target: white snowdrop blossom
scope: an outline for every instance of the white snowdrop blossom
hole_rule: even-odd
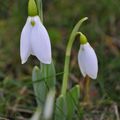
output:
[[[85,77],[87,74],[90,78],[95,79],[97,78],[98,68],[98,62],[97,57],[94,50],[93,49],[87,41],[85,44],[81,44],[80,47],[80,49],[78,55],[78,60],[79,66],[83,76]]]
[[[24,64],[27,60],[30,55],[32,55],[36,56],[39,60],[41,62],[45,64],[50,64],[51,62],[51,48],[50,39],[46,29],[41,22],[40,18],[38,17],[40,16],[29,16],[27,19],[26,23],[22,31],[20,41],[20,53],[22,64]]]

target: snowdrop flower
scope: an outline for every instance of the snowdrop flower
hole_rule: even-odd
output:
[[[34,0],[29,0],[28,7],[28,12],[29,16],[28,17],[25,25],[22,31],[20,41],[20,53],[22,64],[24,64],[27,60],[30,55],[32,55],[36,56],[39,60],[40,61],[45,64],[50,64],[51,62],[51,48],[50,39],[46,29],[41,22],[40,18],[39,17],[38,15],[37,17],[37,9],[36,4]]]
[[[95,79],[97,78],[98,68],[98,62],[97,57],[94,50],[87,41],[87,39],[81,32],[80,35],[80,44],[81,42],[80,49],[78,55],[78,60],[79,66],[83,76],[86,77],[84,76],[89,76],[90,78]]]

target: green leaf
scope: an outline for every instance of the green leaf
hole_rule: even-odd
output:
[[[39,68],[36,66],[35,66],[33,70],[32,77],[34,90],[36,98],[37,104],[42,107],[44,106],[45,98],[46,100],[47,87],[43,78],[43,76],[41,76],[41,72]]]
[[[50,64],[45,64],[41,63],[41,71],[40,75],[42,76],[45,81],[46,85],[49,91],[49,89],[55,89],[56,79],[56,75],[55,68],[53,62]]]
[[[76,111],[80,110],[78,109],[79,107],[78,103],[79,104],[80,93],[80,89],[79,85],[76,85],[76,86],[71,89],[71,90],[67,92],[66,98],[67,102],[67,118],[68,120],[72,120],[75,115],[75,111]]]
[[[55,90],[56,75],[54,66],[53,62],[50,64],[41,64],[41,69],[37,68],[39,67],[34,67],[32,75],[33,85],[35,93],[36,98],[38,105],[41,105],[39,106],[43,107],[45,103],[46,97],[47,94],[50,89],[54,89]]]
[[[67,109],[66,106],[67,108],[66,103],[65,96],[61,95],[57,98],[55,108],[55,120],[66,120],[67,113]]]

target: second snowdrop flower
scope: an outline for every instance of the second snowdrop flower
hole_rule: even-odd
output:
[[[87,41],[87,39],[81,32],[80,35],[80,44],[81,42],[80,49],[78,55],[78,60],[79,66],[83,76],[86,77],[84,76],[89,76],[90,78],[95,79],[97,78],[98,68],[98,62],[96,54],[94,50]]]
[[[28,8],[28,12],[29,16],[27,19],[26,23],[23,29],[21,34],[20,45],[20,53],[22,64],[24,64],[27,60],[30,55],[33,55],[37,57],[42,63],[46,64],[50,64],[51,62],[51,48],[50,39],[48,33],[46,29],[41,22],[41,21],[38,15],[37,14],[37,8],[36,4],[34,0],[29,0]]]

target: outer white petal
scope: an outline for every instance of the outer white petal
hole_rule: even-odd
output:
[[[51,63],[51,58],[52,60],[51,55],[51,48],[50,39],[46,29],[45,28],[41,22],[39,17],[38,16],[34,17],[35,25],[32,30],[31,40],[31,44],[33,56],[34,54],[42,63],[49,64]]]
[[[22,64],[24,64],[27,60],[30,55],[30,41],[31,27],[30,23],[31,19],[29,16],[24,27],[21,33],[20,44],[20,53]]]
[[[82,74],[85,78],[86,74],[85,66],[84,59],[84,54],[82,49],[81,46],[78,54],[78,63]]]
[[[87,75],[93,79],[96,79],[97,78],[98,68],[98,62],[97,57],[94,50],[93,49],[89,44],[88,42],[87,44],[83,45],[81,45],[81,50],[80,48],[81,52],[80,57],[81,55],[80,61],[82,61],[81,64],[82,64],[82,68]]]

